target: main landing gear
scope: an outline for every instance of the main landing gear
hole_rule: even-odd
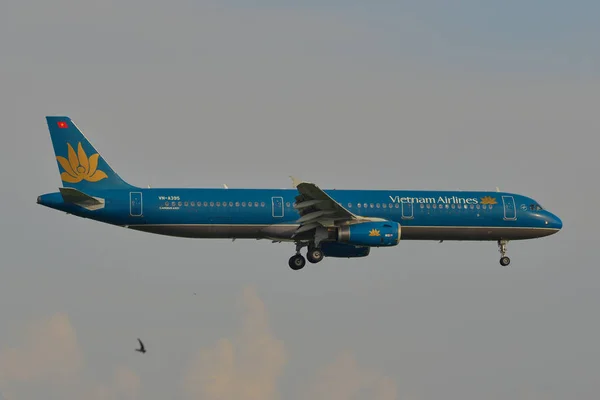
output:
[[[298,242],[296,245],[296,254],[289,259],[289,265],[292,270],[299,270],[303,268],[306,263],[306,259],[311,263],[315,264],[323,260],[324,256],[322,250],[314,245],[310,245],[305,243]],[[300,250],[304,247],[308,247],[307,255],[306,258],[300,254]]]
[[[306,263],[306,259],[300,254],[296,254],[290,258],[289,261],[289,265],[292,270],[298,270],[302,269],[305,265]]]
[[[503,266],[508,266],[510,263],[510,258],[506,256],[506,246],[508,242],[508,240],[499,240],[498,242],[499,252],[501,253],[500,264]]]

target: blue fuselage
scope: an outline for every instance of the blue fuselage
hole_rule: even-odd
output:
[[[40,204],[72,214],[106,223],[158,234],[195,238],[250,238],[288,241],[297,227],[300,215],[294,206],[297,189],[238,189],[216,188],[207,189],[171,188],[133,188],[96,191],[88,191],[87,194],[103,200],[102,208],[90,209],[64,201],[61,193],[48,193],[37,198]],[[401,240],[513,240],[537,238],[555,233],[563,227],[558,217],[541,207],[535,200],[522,195],[500,192],[384,190],[324,190],[337,202],[356,215],[379,218],[397,222],[401,225]]]

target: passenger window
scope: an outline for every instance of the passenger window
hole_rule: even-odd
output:
[[[352,208],[352,203],[348,203],[348,208]]]
[[[376,206],[376,208],[380,208],[380,203],[377,203]]]
[[[214,202],[210,201],[212,202],[209,203],[212,208],[214,206]]]
[[[259,205],[258,201],[257,203],[256,201],[254,204],[255,207],[258,207]]]
[[[361,202],[360,204],[359,202],[357,205],[358,208],[361,208],[362,206]]]
[[[219,207],[220,207],[220,202],[216,202],[216,206]]]
[[[236,202],[235,205],[237,207],[241,206],[240,205],[240,202]]]

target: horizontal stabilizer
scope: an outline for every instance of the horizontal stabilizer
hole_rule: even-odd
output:
[[[105,203],[103,199],[90,196],[78,190],[73,188],[61,187],[59,189],[65,203],[71,203],[80,206],[89,210],[95,210],[103,208]]]

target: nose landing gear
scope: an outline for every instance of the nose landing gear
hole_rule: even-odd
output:
[[[510,258],[506,256],[506,245],[507,247],[508,240],[499,240],[498,243],[499,251],[501,255],[500,262],[501,266],[508,266],[510,263]]]

